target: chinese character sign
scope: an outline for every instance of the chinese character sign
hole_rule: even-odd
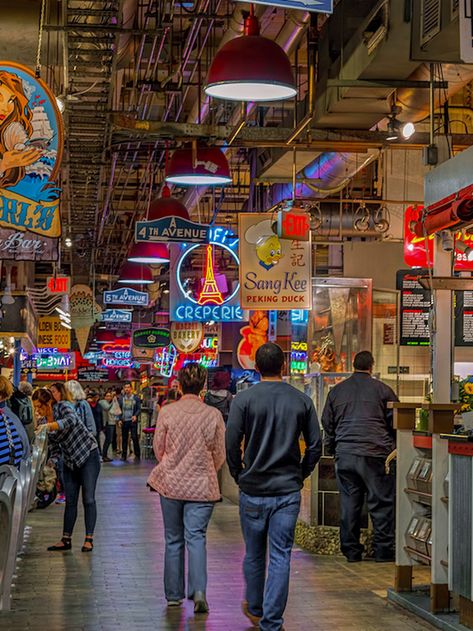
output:
[[[240,256],[240,290],[241,306],[245,309],[286,310],[311,308],[311,243],[297,240],[280,239],[273,231],[272,213],[240,213],[239,218]]]

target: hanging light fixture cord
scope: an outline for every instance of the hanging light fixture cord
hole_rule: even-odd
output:
[[[41,57],[42,39],[44,24],[45,12],[46,4],[46,0],[42,0],[41,7],[39,28],[38,39],[38,43],[36,59],[36,65],[35,74],[38,79],[41,75]]]

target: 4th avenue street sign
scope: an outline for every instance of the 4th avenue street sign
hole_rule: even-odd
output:
[[[286,9],[299,9],[311,12],[328,13],[333,13],[333,0],[254,0],[254,4],[259,4],[282,7]]]
[[[135,228],[135,242],[183,242],[202,243],[208,241],[210,230],[210,226],[194,222],[178,217],[170,216],[157,220],[137,222]]]

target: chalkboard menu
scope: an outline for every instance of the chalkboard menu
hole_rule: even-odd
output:
[[[396,276],[397,288],[401,293],[400,308],[400,346],[426,346],[430,344],[429,320],[431,303],[431,291],[423,288],[418,281],[418,276],[427,275],[428,271],[419,269],[420,270],[402,270],[398,271]]]
[[[455,305],[455,346],[473,346],[473,291],[458,291],[454,293]]]

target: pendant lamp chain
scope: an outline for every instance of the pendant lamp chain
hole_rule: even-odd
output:
[[[35,74],[38,79],[41,75],[41,59],[42,39],[44,24],[46,4],[46,0],[42,0],[41,6],[39,27],[37,52],[36,59],[36,65]]]

